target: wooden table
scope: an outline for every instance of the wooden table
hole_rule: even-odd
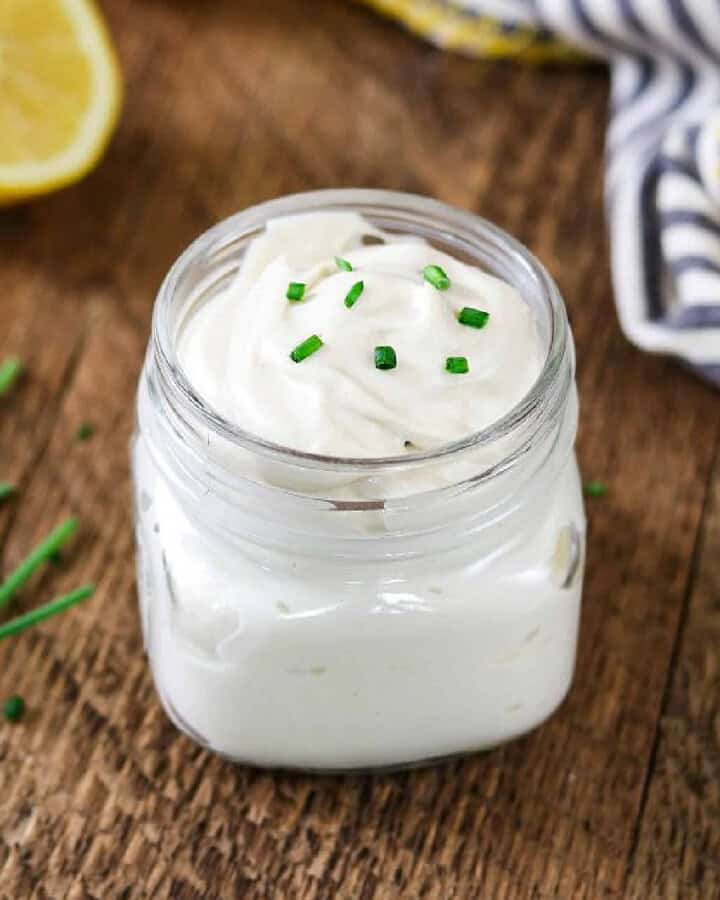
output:
[[[23,610],[90,579],[99,587],[89,604],[0,645],[0,693],[24,695],[30,711],[22,725],[0,724],[0,895],[4,898],[124,898],[347,898],[351,900],[483,898],[715,898],[720,896],[720,426],[718,394],[673,363],[641,354],[620,336],[612,302],[602,204],[602,158],[607,86],[604,70],[533,69],[469,61],[434,51],[363,8],[335,0],[214,0],[107,0],[103,4],[119,47],[128,87],[123,121],[102,166],[81,184],[36,204],[0,212],[0,355],[17,352],[28,365],[28,377],[1,406],[0,476],[20,483],[21,497],[0,509],[0,562],[7,571],[55,523],[73,511],[81,517],[81,534],[62,565],[35,579],[16,606]],[[585,476],[609,482],[609,496],[589,502],[589,561],[576,682],[562,710],[536,733],[507,747],[457,763],[403,775],[326,779],[248,770],[220,761],[175,732],[158,705],[142,650],[135,596],[127,457],[133,402],[155,289],[179,250],[211,223],[253,202],[304,189],[357,184],[425,193],[480,212],[519,236],[549,265],[568,303],[577,340],[582,408],[579,449]],[[72,437],[82,419],[97,424],[94,439],[78,444]]]

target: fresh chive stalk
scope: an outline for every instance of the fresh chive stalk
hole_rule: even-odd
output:
[[[286,298],[292,302],[298,302],[303,300],[306,289],[306,284],[298,282],[291,282],[288,286],[286,293]]]
[[[484,328],[489,319],[489,313],[475,308],[465,307],[460,310],[458,316],[458,320],[461,324],[479,329]]]
[[[25,584],[38,568],[60,550],[77,529],[77,519],[73,517],[67,520],[51,532],[17,567],[0,586],[0,609],[7,605],[20,588]]]
[[[22,373],[23,369],[21,361],[16,357],[8,357],[0,365],[0,396],[8,393]]]
[[[3,706],[3,714],[5,719],[10,722],[19,722],[23,717],[25,710],[25,704],[23,698],[18,695],[14,695],[7,699]]]
[[[14,618],[0,626],[0,640],[16,634],[42,621],[66,610],[90,597],[95,590],[94,585],[85,585],[68,594],[58,598],[23,615]]]
[[[308,337],[294,348],[290,354],[290,358],[298,364],[319,350],[323,345],[323,341],[319,336],[314,334]]]
[[[469,365],[466,357],[458,356],[460,357],[447,357],[446,362],[446,371],[452,374],[467,374],[469,371]]]
[[[0,502],[4,501],[11,496],[16,492],[16,488],[13,484],[5,482],[0,482]]]
[[[95,426],[91,423],[86,421],[81,423],[76,432],[76,440],[79,442],[86,442],[92,437],[95,431]]]
[[[364,281],[359,281],[354,284],[345,297],[344,303],[347,308],[352,308],[355,304],[363,292],[364,288]]]
[[[444,270],[439,265],[428,265],[423,270],[423,275],[425,280],[438,290],[443,291],[448,290],[451,285],[450,279]]]
[[[336,255],[334,259],[338,268],[342,271],[349,272],[353,271],[353,267],[351,263],[347,260]]]
[[[397,365],[397,358],[395,350],[392,346],[377,346],[374,350],[374,359],[376,368],[382,370],[387,370],[394,369]]]
[[[607,485],[600,481],[590,481],[585,484],[584,487],[585,494],[589,497],[594,498],[600,498],[606,495],[609,489]]]

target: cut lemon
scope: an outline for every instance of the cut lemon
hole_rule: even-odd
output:
[[[109,139],[118,116],[121,94],[121,82],[113,48],[101,18],[91,0],[0,0],[0,204],[21,200],[57,189],[81,178],[97,163]]]

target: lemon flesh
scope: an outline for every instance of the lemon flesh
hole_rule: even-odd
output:
[[[115,125],[120,105],[121,83],[114,52],[101,18],[91,0],[0,0],[0,203],[8,203],[51,191],[77,180],[89,171],[100,158]]]

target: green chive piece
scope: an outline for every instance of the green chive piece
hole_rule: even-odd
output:
[[[6,394],[14,385],[22,373],[23,369],[22,362],[16,357],[8,357],[0,365],[0,395]]]
[[[344,271],[349,272],[353,271],[353,267],[351,263],[347,260],[336,255],[334,258],[336,264],[338,268]]]
[[[600,481],[590,481],[585,484],[584,487],[585,494],[589,497],[594,498],[600,498],[604,496],[608,493],[609,489],[607,485]]]
[[[364,281],[359,281],[354,284],[345,297],[344,303],[347,308],[351,308],[357,301],[364,289]]]
[[[13,484],[5,482],[0,482],[0,502],[4,501],[11,496],[16,492],[16,488]]]
[[[467,374],[469,371],[469,366],[467,358],[461,356],[459,357],[447,357],[445,367],[447,372],[454,374]]]
[[[443,269],[437,265],[429,265],[424,268],[422,273],[426,281],[438,290],[443,291],[448,290],[451,285],[450,279]]]
[[[288,286],[286,293],[286,298],[292,302],[298,302],[303,300],[307,284],[298,282],[291,282]]]
[[[78,442],[84,442],[89,440],[93,435],[95,431],[95,426],[90,422],[87,421],[80,424],[75,436]]]
[[[319,350],[323,346],[323,342],[319,336],[314,334],[303,341],[294,348],[290,354],[290,358],[298,364]]]
[[[25,558],[0,586],[0,609],[7,605],[16,593],[43,563],[47,561],[66,543],[76,530],[78,523],[76,518],[70,518],[60,525]]]
[[[5,719],[9,722],[19,722],[23,717],[25,710],[25,703],[22,697],[15,695],[7,699],[3,706],[3,714]]]
[[[390,346],[376,346],[374,352],[375,368],[382,370],[387,370],[394,369],[397,365],[397,357],[394,348]]]
[[[60,613],[85,600],[93,594],[95,589],[94,585],[86,585],[66,595],[60,597],[27,613],[0,625],[0,640],[16,634],[50,617]]]
[[[482,329],[487,323],[489,319],[489,313],[475,308],[465,307],[460,310],[458,317],[458,321],[462,324],[478,329]]]

